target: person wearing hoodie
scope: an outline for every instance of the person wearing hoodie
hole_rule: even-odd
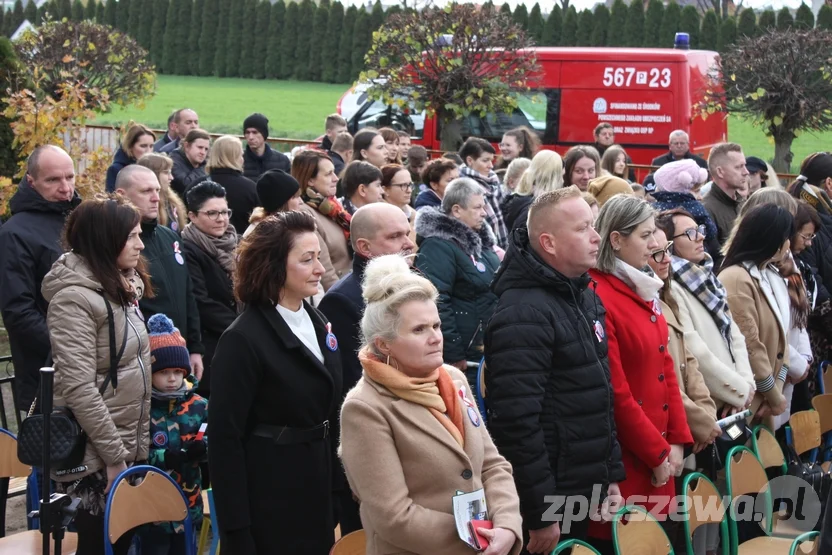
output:
[[[497,297],[490,289],[491,282],[500,264],[500,260],[495,251],[493,233],[486,222],[485,199],[480,186],[470,178],[459,178],[449,184],[439,210],[429,207],[423,208],[417,220],[416,232],[419,249],[414,265],[439,291],[438,305],[444,341],[444,360],[468,375],[470,385],[476,383],[475,376],[468,372],[467,361],[477,362],[482,358],[484,330],[497,303]]]
[[[133,124],[128,129],[119,147],[114,156],[113,162],[106,172],[106,192],[113,192],[115,184],[116,177],[119,171],[128,165],[133,164],[144,155],[153,151],[155,136],[148,128],[140,124]]]
[[[169,154],[174,163],[172,171],[173,179],[170,185],[180,198],[184,198],[187,189],[195,183],[207,178],[206,167],[207,158],[210,147],[210,134],[200,129],[196,129],[189,132],[187,136],[183,139],[180,147],[174,150]]]
[[[291,162],[287,156],[273,149],[266,141],[269,135],[268,120],[263,114],[255,113],[244,119],[243,130],[247,145],[244,154],[244,165],[243,176],[255,182],[268,170],[279,169],[291,173]]]
[[[207,401],[196,393],[197,383],[190,371],[189,354],[183,338],[170,319],[163,314],[156,314],[147,321],[152,365],[152,384],[150,418],[150,445],[148,463],[166,471],[178,484],[188,500],[193,526],[198,530],[203,520],[202,475],[199,463],[207,460],[207,440],[201,427],[207,424]],[[164,522],[145,527],[142,531],[142,555],[186,555],[184,524]]]
[[[527,553],[550,553],[561,538],[587,538],[589,519],[561,523],[548,515],[551,503],[545,502],[546,496],[581,496],[589,500],[600,487],[600,499],[610,499],[602,507],[604,516],[614,514],[625,472],[613,412],[613,392],[610,381],[604,306],[590,287],[589,269],[595,266],[600,239],[593,227],[592,211],[575,185],[547,193],[536,199],[530,209],[528,226],[513,231],[507,254],[491,286],[499,300],[485,331],[485,381],[489,410],[489,428],[499,452],[511,463],[520,501]]]
[[[47,324],[47,303],[41,292],[43,278],[62,253],[61,236],[66,217],[81,201],[75,189],[75,171],[73,161],[63,149],[50,145],[36,148],[28,158],[26,175],[9,203],[12,216],[0,229],[0,311],[8,335],[14,367],[17,409],[24,412],[29,410],[38,388],[40,368],[46,363],[50,348]]]
[[[77,554],[104,554],[104,517],[107,495],[116,477],[129,466],[148,459],[151,361],[146,329],[138,304],[140,298],[154,296],[142,253],[141,216],[138,210],[121,196],[100,195],[79,205],[68,218],[65,231],[67,253],[57,260],[43,281],[42,292],[49,304],[47,318],[55,375],[54,404],[69,408],[87,438],[82,462],[70,468],[52,468],[51,478],[56,481],[56,491],[80,502],[74,521],[78,537]],[[115,542],[114,554],[126,555],[134,533],[128,532]]]
[[[120,172],[116,184],[116,192],[128,198],[141,212],[141,236],[149,266],[149,272],[154,284],[155,297],[141,300],[140,307],[146,319],[157,313],[163,313],[172,319],[187,341],[191,359],[191,367],[197,379],[202,377],[203,368],[202,355],[204,351],[201,338],[199,313],[195,298],[192,279],[184,256],[182,238],[172,230],[158,223],[160,185],[153,171],[140,165],[133,165]]]
[[[665,163],[654,174],[656,189],[652,194],[654,199],[653,206],[660,212],[681,208],[692,215],[698,226],[705,226],[704,246],[707,253],[713,258],[715,267],[719,269],[722,259],[717,227],[709,212],[697,197],[699,187],[707,181],[708,174],[706,169],[700,167],[696,161],[691,158]]]

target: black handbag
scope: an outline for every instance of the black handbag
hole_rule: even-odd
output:
[[[827,497],[832,486],[832,475],[828,472],[824,471],[820,463],[803,462],[792,445],[787,445],[788,455],[788,461],[786,475],[793,476],[800,478],[807,482],[814,490],[818,495],[822,506],[824,505]]]
[[[715,472],[724,468],[727,461],[728,454],[734,447],[746,445],[747,441],[752,437],[752,431],[748,426],[745,419],[732,423],[722,430],[722,434],[714,440],[713,447],[713,463]]]
[[[79,466],[83,461],[87,439],[86,435],[68,407],[56,407],[51,414],[50,449],[50,463],[57,469],[70,469]],[[36,396],[26,418],[21,422],[17,440],[17,453],[19,461],[27,465],[38,467],[43,464],[43,414],[33,414],[38,400]],[[120,350],[116,352],[115,328],[113,312],[109,302],[105,297],[105,303],[108,314],[110,357],[110,371],[98,391],[102,396],[112,381],[114,389],[117,385],[117,371],[119,362],[124,352],[127,341],[127,321],[125,320],[123,341]],[[46,366],[51,366],[51,350],[46,362]]]

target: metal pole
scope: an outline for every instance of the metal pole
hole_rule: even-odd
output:
[[[42,467],[42,497],[40,511],[40,525],[43,541],[43,555],[50,555],[51,527],[49,511],[49,507],[51,492],[50,484],[51,460],[51,417],[53,401],[53,390],[54,368],[43,366],[40,370],[41,380],[41,412],[43,416]]]

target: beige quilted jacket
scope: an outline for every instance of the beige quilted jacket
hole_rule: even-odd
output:
[[[149,444],[149,416],[151,392],[151,368],[148,338],[144,322],[137,306],[122,307],[111,301],[115,323],[116,351],[121,347],[127,325],[127,341],[118,369],[118,388],[114,389],[111,383],[101,396],[99,390],[109,371],[110,357],[108,315],[104,298],[99,292],[101,286],[81,256],[68,252],[58,260],[43,280],[42,293],[49,304],[47,317],[55,370],[55,406],[68,406],[88,437],[83,463],[76,468],[53,471],[52,478],[61,481],[73,481],[105,467],[123,462],[141,461],[147,459]]]

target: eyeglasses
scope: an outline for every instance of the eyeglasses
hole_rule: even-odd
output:
[[[221,217],[226,217],[230,219],[233,210],[229,209],[230,210],[220,210],[198,211],[198,213],[204,214],[209,218],[215,221],[219,221]]]
[[[673,239],[679,238],[684,235],[691,241],[695,241],[697,239],[697,235],[702,237],[704,239],[706,236],[706,225],[700,225],[696,228],[691,228],[684,230],[684,232],[673,237]]]
[[[399,187],[402,191],[412,190],[413,186],[414,186],[413,182],[407,182],[409,183],[394,184],[390,184],[385,187]]]
[[[816,238],[817,234],[814,234],[806,235],[802,233],[798,233],[799,236],[805,240],[803,241],[812,241]]]
[[[664,262],[665,258],[670,256],[670,251],[674,242],[670,240],[664,249],[658,250],[651,254],[652,259],[657,263],[661,263]]]

